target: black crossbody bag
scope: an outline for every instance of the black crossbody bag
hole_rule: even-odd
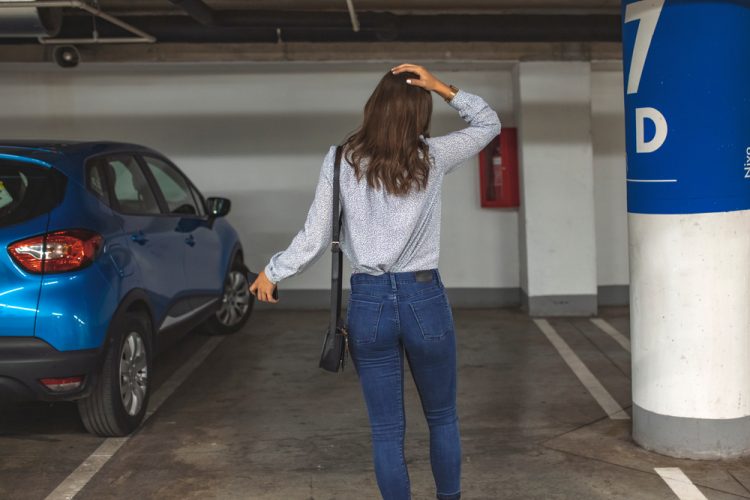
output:
[[[330,322],[324,340],[319,364],[320,368],[334,373],[343,370],[348,349],[348,333],[341,317],[343,256],[340,249],[339,238],[342,219],[339,207],[340,185],[339,181],[342,146],[337,146],[334,167],[333,184],[332,241],[331,245],[332,259],[331,288]]]

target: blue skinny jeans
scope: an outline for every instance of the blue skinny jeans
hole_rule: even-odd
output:
[[[367,407],[371,428],[372,445],[376,478],[382,497],[386,500],[407,500],[411,498],[409,477],[404,455],[405,421],[404,402],[404,357],[408,360],[430,431],[430,460],[439,500],[456,500],[460,498],[461,447],[456,406],[456,344],[452,313],[438,269],[417,272],[387,273],[378,276],[356,273],[351,276],[351,292],[347,316],[351,358],[359,377]]]

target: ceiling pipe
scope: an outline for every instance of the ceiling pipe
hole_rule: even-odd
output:
[[[37,8],[37,4],[29,0],[13,0],[0,2],[6,8],[0,8],[0,37],[37,37],[41,36],[52,37],[59,33],[62,23],[62,8]]]
[[[352,28],[354,32],[359,32],[360,26],[357,14],[354,8],[352,0],[346,0],[347,7],[351,18]]]
[[[90,43],[94,44],[111,43],[153,43],[157,40],[153,36],[118,18],[110,15],[97,8],[91,6],[82,0],[36,0],[20,2],[15,0],[0,0],[0,14],[5,8],[9,11],[17,10],[19,5],[42,9],[71,8],[78,9],[96,17],[100,18],[117,27],[133,35],[133,38],[116,37],[108,38],[99,38],[95,31],[90,37],[66,38],[56,38],[57,32],[51,37],[39,36],[38,41],[43,44],[65,44],[69,43],[84,44]]]

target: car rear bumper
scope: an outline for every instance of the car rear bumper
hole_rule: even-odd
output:
[[[101,365],[103,354],[103,349],[59,351],[41,339],[34,337],[0,337],[0,399],[57,401],[78,399],[88,395]],[[62,393],[53,392],[40,383],[39,379],[77,376],[85,376],[82,385],[77,389]]]

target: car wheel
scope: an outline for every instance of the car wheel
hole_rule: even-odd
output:
[[[79,414],[86,429],[93,434],[108,437],[128,435],[139,426],[145,415],[150,394],[151,344],[151,330],[149,320],[142,314],[125,313],[114,326],[113,337],[108,348],[102,369],[89,396],[78,401]]]
[[[254,298],[249,291],[249,285],[247,276],[248,270],[240,260],[236,260],[232,267],[226,276],[220,306],[216,313],[206,322],[206,329],[209,334],[220,335],[236,333],[243,327],[250,317],[254,304]]]

